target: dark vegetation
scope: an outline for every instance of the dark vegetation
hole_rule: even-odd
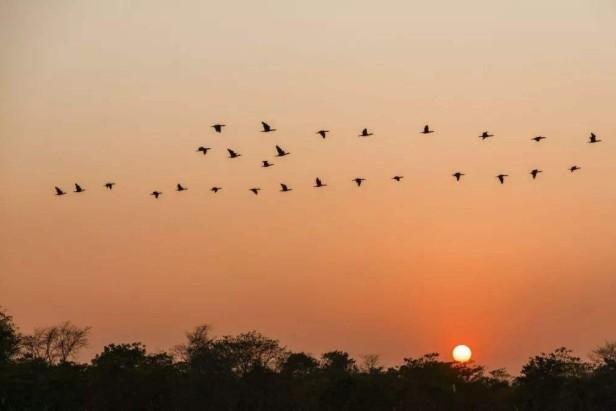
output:
[[[590,361],[585,361],[563,348],[529,358],[518,377],[512,378],[503,370],[488,371],[473,363],[462,365],[442,360],[434,353],[415,358],[407,358],[398,366],[387,368],[380,366],[376,355],[367,355],[358,363],[344,351],[330,351],[317,358],[305,353],[288,351],[275,340],[254,332],[214,338],[205,325],[188,332],[186,342],[170,352],[151,353],[139,342],[107,345],[89,364],[75,362],[76,353],[87,344],[89,329],[67,323],[35,330],[32,335],[21,335],[7,312],[0,311],[0,410],[244,410],[267,411],[358,410],[513,410],[616,410],[616,343],[608,343],[594,351]]]

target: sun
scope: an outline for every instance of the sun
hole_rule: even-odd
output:
[[[454,360],[461,363],[466,362],[470,360],[472,355],[471,349],[468,346],[464,345],[458,345],[453,349],[452,354]]]

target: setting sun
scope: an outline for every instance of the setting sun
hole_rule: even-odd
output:
[[[453,359],[458,362],[466,362],[470,360],[472,355],[471,349],[468,346],[464,345],[458,345],[453,349],[452,354]]]

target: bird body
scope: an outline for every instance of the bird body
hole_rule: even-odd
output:
[[[273,163],[269,163],[269,161],[267,160],[263,160],[262,163],[262,167],[265,168],[270,167],[274,165]]]
[[[504,184],[505,177],[508,177],[508,175],[504,174],[500,174],[496,176],[500,182],[500,184]]]
[[[250,188],[252,189],[248,189],[256,195],[258,195],[258,192],[262,189],[258,188]]]
[[[434,130],[430,130],[429,125],[425,125],[423,131],[420,133],[425,134],[429,134],[434,132]]]
[[[582,168],[576,165],[575,165],[571,167],[570,166],[569,171],[573,173],[574,172]]]
[[[280,183],[281,189],[281,190],[279,191],[284,192],[292,191],[292,188],[289,188],[286,184]]]
[[[398,182],[400,182],[402,178],[403,180],[404,176],[400,176],[396,175],[397,176],[392,177],[392,179]]]
[[[536,142],[540,142],[542,140],[548,138],[544,136],[535,136],[537,137],[533,137],[532,140]]]
[[[369,132],[367,128],[364,128],[361,132],[360,137],[366,137],[371,136],[374,134],[370,132]]]
[[[87,191],[78,184],[76,183],[74,184],[75,188],[74,192],[76,193],[80,193],[85,191]]]
[[[209,190],[213,192],[216,193],[221,190],[222,190],[222,187],[219,187],[215,186],[213,187]]]
[[[189,188],[182,186],[182,185],[178,183],[177,186],[176,191],[180,192],[183,191],[187,190]]]
[[[206,155],[208,150],[210,150],[210,148],[209,147],[205,147],[201,146],[195,151],[200,152],[202,152],[204,156],[205,155]]]
[[[210,127],[214,128],[215,132],[220,133],[222,132],[222,128],[226,126],[225,124],[220,124],[218,123],[213,125]]]
[[[153,191],[150,195],[154,196],[156,198],[154,199],[158,199],[161,194],[162,196],[162,192],[157,191]]]
[[[485,131],[478,137],[481,138],[483,140],[484,140],[488,138],[493,137],[493,134],[491,134],[487,131]]]
[[[227,149],[227,150],[229,154],[228,158],[236,158],[242,155],[238,153],[231,149]]]
[[[324,139],[326,138],[326,134],[330,131],[328,130],[320,130],[316,132],[318,133],[316,134],[318,134]]]
[[[66,192],[65,192],[61,189],[59,187],[55,186],[54,189],[55,187],[55,195],[57,196],[61,196],[66,194]]]
[[[314,187],[317,188],[323,187],[327,186],[327,184],[323,184],[320,178],[317,177],[315,180],[315,184]]]
[[[261,123],[262,125],[263,130],[260,131],[263,132],[265,132],[264,133],[276,131],[276,129],[271,128],[271,126],[267,123],[262,121]]]
[[[543,171],[538,169],[532,169],[530,173],[533,179],[536,179],[537,175]]]
[[[275,147],[277,155],[276,153],[277,158],[278,157],[282,157],[287,155],[290,154],[290,153],[283,150],[280,146],[276,145]]]
[[[460,172],[455,172],[455,173],[451,175],[456,178],[456,181],[460,181],[461,177],[465,175],[466,174],[464,174]]]
[[[109,182],[105,184],[104,187],[108,189],[108,190],[112,190],[114,185],[116,184],[113,182]]]
[[[364,180],[365,182],[365,178],[362,178],[358,177],[351,180],[354,181],[357,185],[359,188]]]
[[[596,135],[595,134],[591,132],[591,134],[589,138],[589,143],[597,143],[603,141],[599,139],[598,139]]]

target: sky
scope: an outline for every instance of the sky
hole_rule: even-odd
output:
[[[469,344],[476,361],[491,368],[507,367],[514,375],[529,356],[565,345],[583,357],[603,341],[616,339],[616,161],[616,5],[612,0],[424,1],[179,1],[77,1],[33,2],[2,0],[0,8],[0,302],[25,332],[66,320],[92,328],[90,344],[81,357],[87,361],[107,343],[142,341],[153,351],[171,349],[193,327],[207,322],[219,336],[256,329],[290,348],[316,354],[341,348],[356,356],[376,353],[387,366],[435,350],[447,358],[454,344]],[[276,143],[292,154],[274,159]],[[226,159],[226,147],[242,153],[240,159]],[[262,119],[279,131],[259,133]],[[228,124],[221,135],[213,133],[211,123]],[[483,143],[477,136],[486,129],[496,135]],[[535,167],[544,171],[534,182],[527,173]],[[371,138],[356,137],[365,126],[375,133]],[[325,141],[314,133],[321,128],[332,130]],[[367,179],[360,189],[350,181],[358,175]],[[205,157],[194,151],[201,145],[213,148]],[[87,189],[83,194],[71,193],[75,181]],[[591,130],[604,141],[587,145]],[[294,191],[280,194],[278,183],[287,183]],[[70,194],[56,198],[53,187],[60,186]],[[466,174],[458,184],[450,175],[457,170]],[[110,193],[101,186],[109,180],[118,183]],[[312,189],[317,175],[329,186]],[[266,158],[276,165],[266,170],[258,166]],[[177,182],[190,188],[181,194],[173,191]],[[494,177],[501,173],[510,175],[503,186]],[[154,189],[164,192],[159,201],[148,195]],[[538,134],[549,137],[539,144],[529,139]],[[428,123],[437,133],[418,133]],[[224,188],[216,195],[208,191],[213,184]],[[259,197],[248,192],[251,187],[262,187]],[[574,164],[583,168],[572,174],[566,169]],[[406,176],[399,184],[390,179],[393,175]]]

